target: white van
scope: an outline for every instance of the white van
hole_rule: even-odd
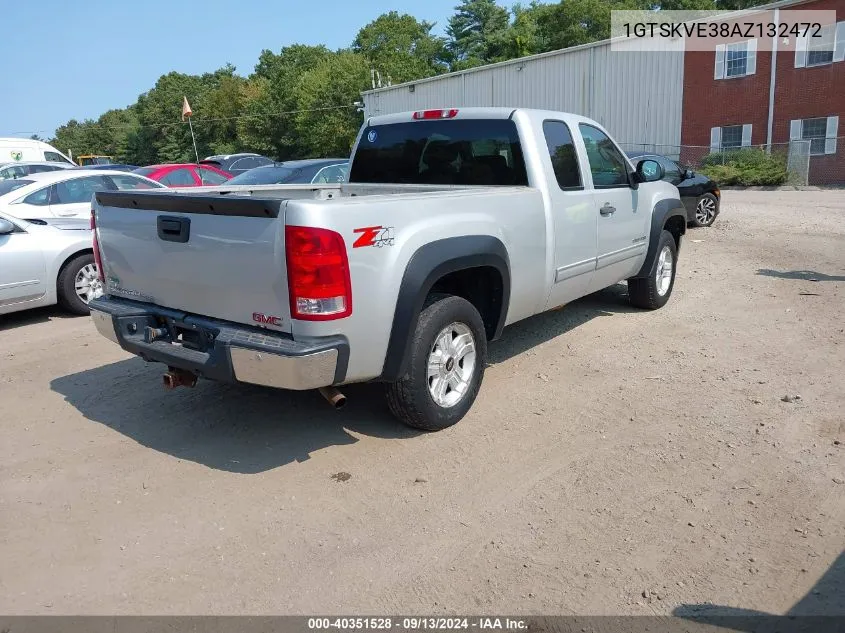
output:
[[[75,164],[72,160],[52,146],[44,142],[31,139],[9,137],[0,139],[0,164],[23,161],[43,161]]]

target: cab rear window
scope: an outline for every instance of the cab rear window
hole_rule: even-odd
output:
[[[349,181],[364,183],[467,185],[528,185],[526,171],[515,122],[504,119],[452,119],[413,121],[368,127],[364,129],[351,165]]]

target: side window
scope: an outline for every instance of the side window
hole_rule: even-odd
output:
[[[50,193],[51,187],[45,187],[30,194],[23,199],[23,203],[35,206],[47,206],[50,201]]]
[[[258,159],[251,157],[246,157],[235,161],[230,165],[228,171],[232,172],[237,170],[243,171],[255,168],[263,163],[259,162]]]
[[[183,186],[197,186],[192,171],[186,168],[179,168],[171,171],[161,178],[160,182],[168,186],[178,187]]]
[[[263,157],[253,157],[252,161],[255,161],[254,166],[257,167],[261,166],[270,165],[274,162],[270,159]]]
[[[54,162],[69,163],[69,161],[60,154],[56,152],[48,151],[45,150],[44,153],[45,160],[50,162]]]
[[[27,175],[28,171],[26,166],[18,165],[12,165],[0,170],[0,179],[13,179],[20,178]]]
[[[679,183],[682,180],[681,171],[677,164],[673,161],[667,158],[661,156],[656,158],[665,171],[663,180],[675,184]]]
[[[141,190],[158,188],[148,181],[131,175],[112,175],[107,177],[119,191],[130,190]]]
[[[557,182],[562,190],[578,190],[583,189],[577,155],[568,125],[561,121],[544,121],[543,126],[543,131]]]
[[[225,176],[206,168],[200,167],[198,171],[203,185],[218,185],[224,183],[228,180]]]
[[[593,181],[594,188],[603,188],[628,186],[628,165],[621,152],[612,142],[604,132],[590,125],[582,123],[579,126],[585,145]]]
[[[341,183],[345,181],[344,165],[331,165],[321,169],[312,180],[312,183]]]
[[[31,173],[38,173],[56,171],[62,168],[57,166],[45,165],[31,165],[29,168]]]
[[[111,190],[111,183],[107,181],[105,177],[101,176],[88,177],[71,179],[63,182],[56,183],[51,204],[73,204],[90,202],[92,197],[95,192],[107,190]]]

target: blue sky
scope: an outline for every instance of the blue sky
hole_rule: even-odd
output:
[[[2,2],[4,64],[0,64],[0,137],[35,133],[50,138],[55,128],[70,119],[95,118],[107,110],[132,104],[139,94],[151,88],[160,75],[170,72],[201,73],[232,63],[243,76],[251,72],[262,48],[276,51],[290,43],[324,44],[331,48],[347,47],[362,26],[390,8],[437,23],[436,31],[442,31],[458,0],[392,0],[389,4],[372,0],[326,0],[311,2],[284,0],[208,0],[185,2],[178,0],[44,0],[36,2]]]

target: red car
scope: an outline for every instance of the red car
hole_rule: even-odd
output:
[[[233,176],[229,173],[210,165],[186,163],[188,164],[170,164],[152,165],[134,170],[134,172],[173,188],[218,185],[224,183]]]

